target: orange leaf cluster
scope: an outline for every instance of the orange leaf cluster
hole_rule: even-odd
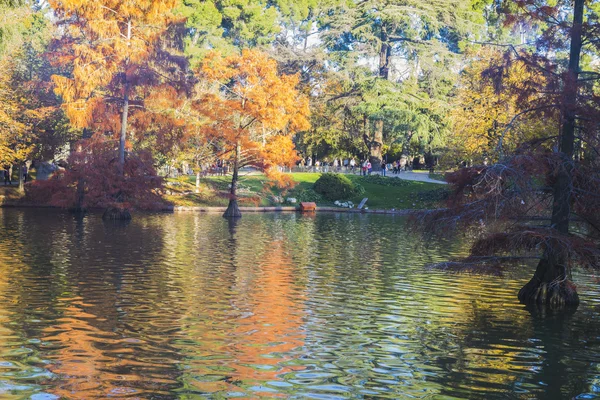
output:
[[[107,111],[102,104],[113,99],[115,90],[119,93],[119,87],[124,79],[120,79],[120,74],[129,79],[138,73],[139,66],[147,63],[154,49],[153,45],[166,30],[173,18],[171,11],[177,4],[177,0],[97,0],[93,1],[81,0],[51,0],[50,3],[56,15],[67,24],[66,34],[62,41],[64,50],[55,56],[53,61],[66,65],[72,65],[72,76],[53,76],[56,94],[62,97],[67,115],[73,125],[79,128],[90,127],[95,123],[94,116]],[[114,131],[116,127],[114,121],[109,121],[104,130]],[[112,90],[106,88],[111,84],[117,87]]]
[[[237,145],[241,145],[243,156],[242,164],[251,164],[276,175],[274,167],[293,164],[298,158],[290,138],[292,134],[309,128],[309,99],[297,89],[300,78],[296,75],[283,75],[279,73],[276,61],[259,51],[253,50],[244,50],[241,55],[225,57],[215,52],[208,54],[199,72],[204,85],[200,90],[200,96],[193,106],[208,121],[200,128],[204,135],[219,142],[225,151],[233,151]]]

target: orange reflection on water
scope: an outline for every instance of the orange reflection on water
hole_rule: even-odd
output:
[[[248,392],[241,387],[278,380],[278,376],[304,367],[284,366],[285,362],[292,359],[291,355],[286,354],[304,345],[305,335],[302,330],[304,311],[298,308],[298,304],[302,304],[305,296],[302,291],[295,290],[293,264],[281,241],[276,241],[269,247],[264,255],[264,261],[254,269],[250,292],[241,291],[232,301],[232,306],[240,312],[229,330],[228,337],[223,339],[228,340],[218,351],[227,354],[229,359],[221,361],[227,370],[225,379],[209,382],[195,381],[191,383],[199,390],[210,393],[225,391],[236,392]],[[266,391],[254,390],[254,396],[285,397],[284,395]],[[207,374],[216,373],[210,367],[202,370]]]
[[[105,354],[99,347],[104,346],[115,345],[119,343],[114,334],[102,331],[89,323],[98,317],[84,310],[86,306],[80,298],[65,300],[69,303],[64,309],[64,316],[57,320],[58,323],[43,330],[43,340],[48,348],[48,358],[52,363],[49,368],[52,373],[60,376],[60,380],[55,382],[51,392],[61,398],[76,399],[97,399],[117,396],[124,391],[124,385],[116,384],[122,377],[109,372],[109,367],[115,363],[115,359]],[[141,378],[129,374],[126,380],[136,380]],[[128,350],[123,349],[123,354]]]

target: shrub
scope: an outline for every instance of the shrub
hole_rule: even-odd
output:
[[[26,195],[26,201],[66,208],[110,208],[125,209],[129,208],[150,210],[159,209],[163,204],[158,192],[162,187],[162,179],[156,175],[151,155],[146,152],[129,153],[125,159],[124,174],[120,173],[117,166],[115,145],[101,136],[95,135],[91,138],[78,142],[78,150],[71,153],[68,159],[68,168],[53,176],[47,181],[35,181],[28,185]]]
[[[307,189],[300,189],[290,192],[290,197],[294,197],[298,199],[299,202],[314,202],[318,204],[323,202],[324,199],[323,196],[317,193],[311,188]]]
[[[445,187],[441,188],[425,191],[417,193],[417,199],[422,202],[441,202],[447,200],[450,194],[450,190]]]
[[[313,187],[314,191],[322,195],[327,199],[331,201],[340,200],[346,200],[361,194],[364,193],[364,188],[360,185],[354,183],[344,175],[340,174],[327,173],[322,175],[315,183]]]

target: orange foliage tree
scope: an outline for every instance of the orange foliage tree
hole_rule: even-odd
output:
[[[49,0],[55,13],[66,27],[65,34],[53,51],[54,62],[73,66],[70,76],[54,76],[55,92],[63,98],[65,112],[74,126],[119,135],[118,166],[122,173],[125,160],[125,146],[129,111],[131,106],[142,107],[146,92],[140,88],[151,85],[158,86],[172,80],[156,69],[156,64],[185,65],[183,57],[170,57],[159,40],[167,31],[174,20],[171,11],[176,5],[177,0],[143,0],[131,1],[109,0]]]
[[[206,58],[200,70],[202,81],[201,93],[195,104],[195,108],[206,120],[201,129],[207,137],[217,138],[221,145],[222,151],[233,155],[233,173],[230,192],[230,202],[224,217],[241,217],[237,201],[237,192],[239,169],[244,166],[251,165],[265,171],[267,175],[285,184],[290,182],[279,170],[278,166],[294,164],[297,159],[291,137],[296,132],[309,128],[309,99],[298,91],[299,77],[295,75],[286,75],[278,74],[277,62],[258,50],[244,50],[241,55],[224,57],[217,53],[210,53]]]

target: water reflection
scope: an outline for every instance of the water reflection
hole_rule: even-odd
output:
[[[597,283],[588,276],[576,277],[582,285],[582,305],[574,315],[536,316],[517,303],[516,292],[528,278],[528,270],[504,279],[449,275],[424,269],[424,265],[464,252],[462,243],[437,242],[425,249],[417,247],[418,239],[410,234],[402,218],[370,215],[249,215],[232,223],[217,216],[194,214],[139,216],[127,225],[106,224],[93,214],[81,219],[57,212],[0,209],[0,398],[22,398],[41,393],[50,398],[202,398],[206,397],[387,398],[503,398],[526,397],[547,398],[594,397],[599,387],[598,358],[600,354]]]

